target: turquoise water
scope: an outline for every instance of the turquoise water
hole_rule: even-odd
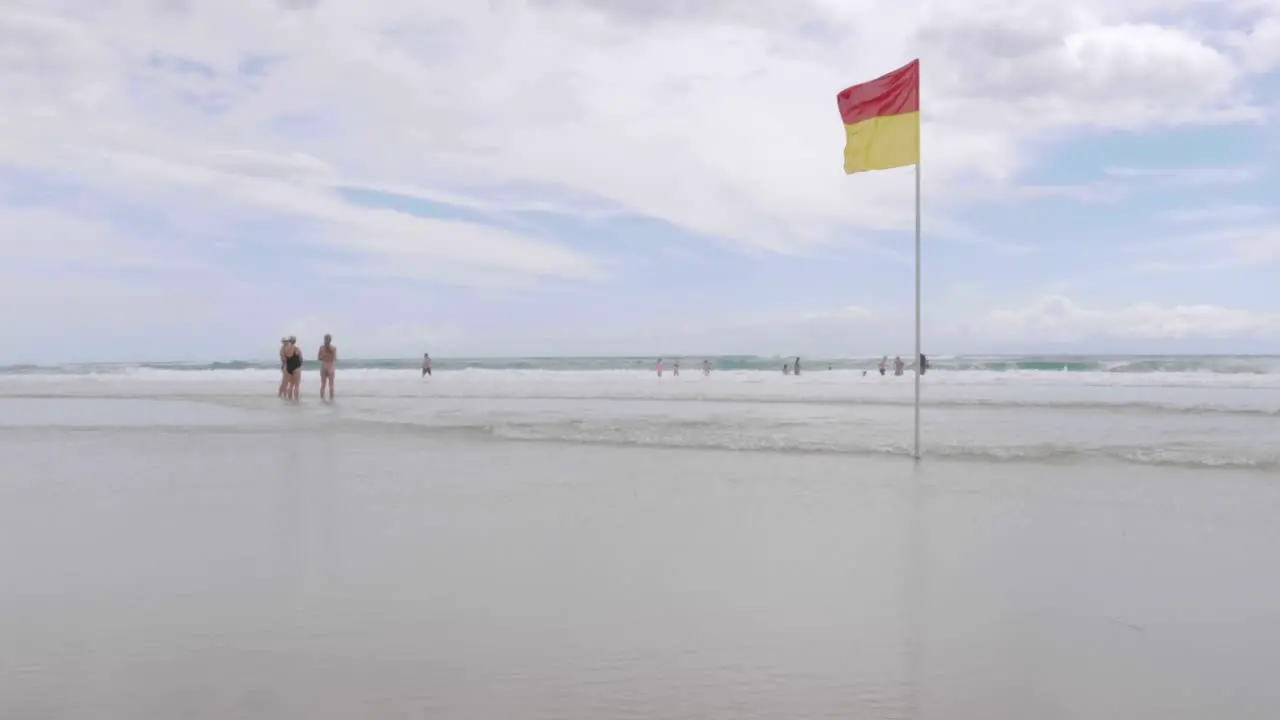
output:
[[[1017,356],[930,356],[931,368],[938,371],[955,370],[1000,373],[1014,371],[1147,373],[1172,372],[1193,372],[1223,374],[1280,374],[1280,355],[1260,356],[1186,356],[1025,355]],[[655,365],[657,357],[607,357],[433,358],[433,368],[440,370],[477,369],[495,370],[602,371],[649,369]],[[272,360],[226,360],[210,362],[85,363],[58,365],[20,365],[0,366],[0,375],[37,374],[97,374],[141,369],[189,371],[275,369],[279,362]],[[724,356],[666,357],[668,367],[677,359],[690,369],[700,367],[703,359],[710,359],[716,370],[778,370],[793,357],[739,355]],[[802,367],[811,372],[828,369],[852,370],[875,369],[880,358],[818,357],[801,357]],[[346,369],[390,370],[419,368],[421,358],[343,359],[341,364]],[[307,368],[316,364],[312,361],[307,361]]]

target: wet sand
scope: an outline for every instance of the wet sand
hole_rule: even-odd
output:
[[[121,407],[111,412],[29,408],[0,430],[0,638],[0,717],[32,719],[309,718],[940,718],[1263,718],[1280,714],[1280,690],[1271,677],[1280,660],[1280,482],[1271,474],[1092,463],[1000,463],[626,447],[490,440],[367,424],[265,428],[222,411],[171,415]]]

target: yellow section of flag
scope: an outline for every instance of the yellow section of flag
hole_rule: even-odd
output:
[[[915,60],[905,66],[871,81],[852,86],[838,93],[837,102],[846,130],[844,172],[852,173],[918,164],[920,155],[919,80],[919,61]]]

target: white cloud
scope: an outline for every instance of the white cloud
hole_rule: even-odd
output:
[[[1123,248],[1123,252],[1137,260],[1139,269],[1154,272],[1199,273],[1209,270],[1219,270],[1243,267],[1263,267],[1280,261],[1280,225],[1273,222],[1260,222],[1252,224],[1230,223],[1224,222],[1218,226],[1193,232],[1134,243]]]
[[[1111,177],[1134,182],[1143,182],[1161,185],[1191,187],[1244,184],[1257,180],[1265,174],[1263,168],[1254,166],[1207,166],[1201,167],[1151,168],[1108,168],[1105,173]]]
[[[167,247],[145,247],[120,235],[111,224],[89,218],[72,216],[64,212],[41,206],[0,206],[0,262],[10,268],[53,270],[70,267],[108,269],[137,268],[175,268],[187,265]]]
[[[1205,304],[1175,305],[1167,306],[1145,303],[1110,309],[1087,308],[1060,294],[1042,297],[1024,307],[994,310],[969,323],[964,328],[967,332],[1003,341],[1060,342],[1075,342],[1103,337],[1137,340],[1156,340],[1198,338],[1268,338],[1280,335],[1280,313],[1228,308]]]
[[[187,325],[191,318],[191,309],[199,303],[208,306],[217,301],[211,297],[201,300],[179,287],[163,287],[133,282],[100,272],[63,272],[53,278],[39,276],[26,272],[0,271],[0,304],[11,310],[0,314],[0,333],[11,339],[5,354],[28,351],[27,345],[53,337],[70,337],[94,330],[122,334],[146,329],[159,335]]]
[[[1202,262],[1201,267],[1259,266],[1268,265],[1280,261],[1280,225],[1273,225],[1227,228],[1198,235],[1193,238],[1194,243],[1207,257],[1208,262]],[[1208,258],[1217,257],[1216,262]]]
[[[1168,211],[1164,215],[1169,221],[1180,224],[1205,224],[1237,226],[1241,223],[1255,222],[1274,215],[1276,211],[1270,207],[1248,204],[1223,203],[1199,208],[1186,208]]]
[[[1229,57],[1178,28],[1135,22],[1104,23],[1080,5],[1070,9],[1037,3],[982,4],[975,10],[957,2],[924,26],[925,37],[959,62],[941,71],[947,86],[962,102],[1002,103],[1001,111],[1012,111],[1019,122],[1029,121],[1040,130],[1046,125],[1077,124],[1121,128],[1245,116],[1248,109],[1237,106],[1230,92],[1239,74]]]
[[[867,308],[856,305],[849,305],[833,310],[811,311],[800,314],[803,320],[809,322],[840,322],[845,321],[858,322],[866,320],[872,317],[872,312]]]
[[[1073,184],[1039,185],[1034,184],[1001,190],[1009,200],[1020,200],[1032,198],[1068,198],[1084,203],[1113,203],[1124,197],[1129,188],[1119,183],[1107,181]]]
[[[1267,72],[1280,66],[1280,17],[1273,15],[1263,15],[1246,31],[1238,33],[1232,37],[1231,42],[1241,54],[1246,65],[1251,71],[1259,73]]]
[[[912,220],[910,172],[850,178],[839,172],[840,134],[833,93],[919,54],[924,61],[926,192],[941,199],[949,187],[1008,179],[1027,165],[1030,151],[1062,129],[1087,125],[1131,128],[1247,117],[1253,110],[1239,101],[1240,71],[1231,56],[1180,28],[1151,24],[1149,3],[1085,1],[1069,11],[1048,3],[941,0],[925,4],[805,2],[674,3],[568,2],[455,3],[396,0],[295,5],[266,2],[159,4],[139,0],[89,6],[25,0],[0,13],[0,35],[6,39],[0,162],[72,172],[127,187],[159,181],[156,165],[117,163],[128,154],[182,167],[207,191],[303,211],[341,236],[379,235],[387,217],[350,210],[312,185],[348,181],[465,195],[485,186],[518,185],[553,195],[567,189],[701,232],[768,248],[788,248],[837,239],[846,227],[906,228]],[[462,243],[434,243],[439,229],[405,219],[417,253],[452,262],[500,257],[512,271],[590,276],[586,259],[528,241],[515,253],[510,235],[475,234]],[[371,240],[366,250],[398,265],[403,257]],[[467,258],[447,257],[463,244],[474,252]],[[287,196],[300,185],[314,189],[306,198]]]
[[[445,348],[465,351],[469,339],[455,328],[398,322],[370,323],[353,322],[347,318],[303,317],[287,323],[281,334],[296,336],[309,357],[313,352],[312,347],[320,344],[325,334],[331,334],[335,345],[346,355],[368,358],[411,357]]]
[[[68,195],[0,208],[0,253],[14,279],[0,294],[13,301],[27,296],[43,315],[22,317],[23,328],[45,322],[145,327],[152,316],[172,327],[195,310],[214,318],[209,288],[169,294],[57,268],[199,268],[216,246],[290,250],[309,273],[506,286],[547,278],[595,281],[612,269],[593,255],[513,228],[433,218],[352,204],[345,188],[380,190],[460,205],[493,216],[530,209],[587,216],[639,213],[755,249],[797,252],[858,237],[858,230],[911,228],[914,184],[910,170],[847,177],[840,171],[841,132],[833,95],[919,55],[924,69],[926,232],[1008,255],[1029,249],[955,223],[948,211],[971,200],[1052,195],[1104,201],[1137,184],[1202,185],[1250,182],[1258,168],[1115,169],[1103,182],[1082,186],[1044,184],[1007,191],[1047,145],[1072,133],[1099,128],[1134,129],[1257,119],[1259,111],[1245,91],[1254,74],[1274,67],[1272,33],[1280,7],[1255,0],[1231,4],[1233,31],[1201,27],[1193,0],[1082,0],[1069,8],[1040,0],[865,0],[706,0],[515,0],[489,3],[436,0],[250,0],[243,2],[9,0],[0,17],[0,172],[59,179]],[[885,320],[872,311],[798,312],[752,327],[730,326],[738,343],[775,331],[780,346],[803,346],[827,333],[871,331]],[[1174,259],[1269,263],[1280,256],[1273,228],[1233,228],[1185,244]],[[313,321],[358,343],[471,343],[457,328],[391,324],[381,337],[342,317]],[[48,279],[21,275],[36,267],[66,273]],[[552,343],[545,328],[529,328],[531,341]],[[276,222],[271,233],[242,229],[259,221]],[[142,233],[127,221],[141,217],[156,227]],[[664,342],[661,328],[634,338]],[[102,299],[87,316],[75,313],[95,297]],[[260,297],[235,311],[253,315]]]
[[[996,239],[963,224],[952,222],[944,218],[929,221],[927,233],[930,242],[936,239],[942,239],[962,245],[977,247],[996,254],[1008,256],[1017,256],[1035,253],[1038,249],[1023,242]],[[914,262],[914,256],[908,258],[908,262]]]
[[[1018,202],[1027,199],[1048,198],[1068,198],[1082,203],[1111,204],[1120,202],[1141,191],[1155,189],[1204,188],[1221,188],[1245,186],[1263,180],[1269,172],[1264,165],[1239,165],[1235,166],[1145,167],[1103,167],[1101,179],[1066,184],[1025,184],[1013,187],[980,187],[963,190],[964,197],[988,201]]]
[[[1089,306],[1062,294],[1045,293],[1024,304],[994,303],[978,298],[966,303],[926,304],[921,337],[927,353],[1035,352],[1054,347],[1079,352],[1136,352],[1140,348],[1182,342],[1181,348],[1205,347],[1207,343],[1226,348],[1265,347],[1280,336],[1280,313],[1199,303],[1185,304],[1138,303],[1125,306]],[[913,305],[854,307],[825,310],[763,313],[749,317],[715,316],[699,313],[590,333],[557,333],[531,327],[510,337],[526,352],[573,355],[662,353],[667,355],[742,354],[824,356],[910,355],[914,342]],[[493,340],[460,330],[448,336],[440,351],[482,355],[501,351]]]

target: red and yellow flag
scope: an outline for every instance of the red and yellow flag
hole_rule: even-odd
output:
[[[872,81],[848,87],[837,95],[838,106],[845,126],[847,136],[844,158],[845,173],[852,173],[919,164],[919,59]]]

